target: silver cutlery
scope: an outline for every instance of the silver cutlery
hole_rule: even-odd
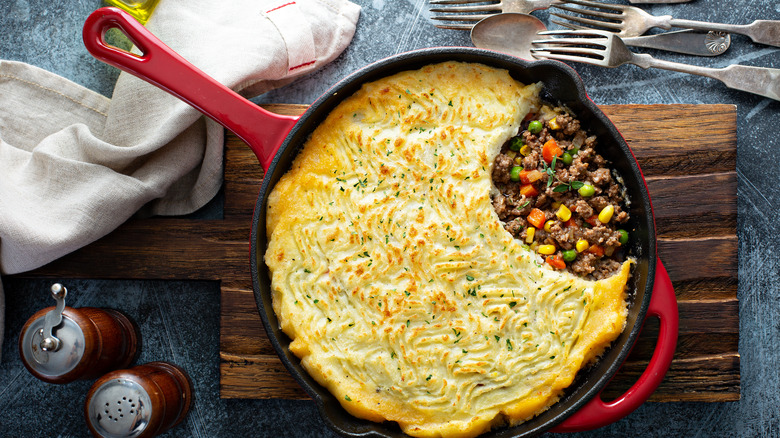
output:
[[[638,47],[661,50],[685,54],[700,56],[717,56],[724,53],[730,46],[731,38],[729,33],[712,31],[706,32],[687,29],[689,30],[684,30],[665,32],[657,34],[632,37],[621,38],[626,45],[634,47]]]
[[[444,13],[449,15],[435,15],[430,18],[434,20],[444,21],[447,23],[436,24],[436,27],[448,29],[469,30],[473,27],[475,23],[491,15],[503,12],[510,12],[527,14],[533,11],[546,9],[555,4],[560,4],[563,0],[503,0],[495,1],[489,4],[484,0],[430,0],[429,5],[436,6],[429,10],[433,13]],[[468,23],[452,23],[456,21],[464,21]]]
[[[587,0],[564,0],[564,4],[558,4],[555,8],[586,16],[582,17],[553,12],[551,15],[590,27],[602,28],[614,32],[621,37],[632,37],[642,35],[647,31],[654,28],[670,29],[674,27],[708,31],[716,31],[749,36],[755,42],[780,47],[780,21],[772,20],[758,20],[746,25],[737,25],[678,19],[674,18],[670,15],[654,16],[637,7],[617,4],[609,4]],[[591,8],[602,9],[598,10],[568,6],[574,4]],[[567,24],[555,20],[554,23],[567,26]]]
[[[537,18],[529,14],[511,13],[502,13],[489,16],[475,24],[471,31],[471,37],[473,44],[477,47],[499,51],[526,59],[533,59],[530,50],[532,41],[537,38],[537,33],[547,30],[544,24]],[[694,31],[683,30],[675,32],[666,32],[661,34],[627,38],[623,40],[627,45],[631,46],[671,51],[700,56],[716,56],[726,51],[730,43],[730,36],[726,34],[702,33]]]
[[[738,65],[733,65],[723,68],[712,68],[695,66],[656,59],[647,54],[638,54],[631,52],[617,35],[609,31],[587,30],[566,30],[562,31],[546,31],[539,34],[551,38],[535,40],[531,51],[534,56],[551,59],[579,62],[613,68],[628,63],[644,68],[657,68],[703,76],[719,80],[730,88],[748,92],[778,100],[780,100],[780,69]]]
[[[434,25],[440,28],[462,30],[470,30],[476,22],[490,15],[503,12],[529,13],[538,10],[546,9],[553,5],[560,3],[564,0],[430,0],[429,3],[432,7],[429,12],[451,14],[449,15],[434,15],[431,19],[447,22]],[[691,0],[628,0],[635,4],[683,3]],[[457,21],[464,21],[467,23],[452,23]]]

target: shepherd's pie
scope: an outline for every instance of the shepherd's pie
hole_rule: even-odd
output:
[[[268,248],[264,258],[271,272],[273,307],[284,332],[292,339],[290,348],[310,375],[330,391],[350,414],[372,421],[394,421],[411,436],[475,436],[495,426],[524,422],[554,404],[579,370],[599,355],[623,330],[627,316],[626,287],[632,262],[628,259],[613,276],[595,282],[550,267],[530,248],[507,232],[491,204],[493,162],[503,144],[516,134],[528,110],[539,107],[540,84],[520,84],[505,71],[477,64],[449,62],[400,73],[368,84],[339,104],[313,132],[290,169],[272,190],[267,209]]]

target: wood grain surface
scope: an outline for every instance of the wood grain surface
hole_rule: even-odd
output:
[[[737,296],[736,107],[731,105],[609,105],[600,107],[612,119],[633,150],[646,178],[653,203],[658,233],[658,252],[672,279],[679,306],[680,328],[678,345],[672,367],[650,401],[732,401],[740,399],[739,317]],[[229,134],[225,143],[224,218],[213,220],[158,218],[131,220],[103,239],[24,276],[82,278],[208,280],[219,281],[221,291],[220,358],[221,394],[222,398],[307,398],[277,357],[263,329],[253,297],[249,267],[249,233],[253,209],[262,179],[262,170],[252,152],[239,139]],[[635,381],[647,365],[657,338],[658,322],[651,318],[626,363],[604,393],[605,400],[619,395]],[[298,114],[306,108],[298,105],[267,105],[268,109],[277,113]]]

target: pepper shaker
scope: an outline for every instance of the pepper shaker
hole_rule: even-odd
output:
[[[84,408],[88,427],[94,436],[100,438],[148,438],[167,431],[181,422],[189,411],[192,399],[192,387],[189,377],[180,367],[166,362],[151,362],[128,369],[110,372],[96,381],[88,393]]]
[[[58,283],[52,286],[51,293],[56,302],[56,306],[40,310],[30,317],[23,327],[19,340],[19,348],[23,364],[37,378],[49,383],[66,383],[79,379],[94,379],[113,369],[125,368],[131,364],[137,355],[140,335],[136,326],[127,316],[117,310],[85,307],[76,309],[65,306],[66,288]]]

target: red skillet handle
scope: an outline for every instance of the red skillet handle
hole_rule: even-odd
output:
[[[648,399],[662,381],[671,363],[676,347],[678,332],[678,312],[675,294],[667,272],[658,258],[653,293],[649,304],[647,316],[657,316],[660,321],[660,330],[656,348],[647,368],[639,379],[627,392],[617,399],[609,403],[605,403],[599,394],[579,410],[569,417],[562,423],[551,430],[551,432],[574,432],[590,430],[602,427],[617,421],[631,413]]]
[[[259,107],[218,82],[191,64],[163,43],[129,14],[117,8],[107,7],[96,10],[88,17],[83,28],[83,40],[88,51],[99,60],[132,74],[180,98],[229,129],[250,146],[257,156],[263,168],[267,170],[279,147],[298,118],[274,114]],[[118,27],[143,53],[139,56],[107,44],[104,38],[106,30]]]

